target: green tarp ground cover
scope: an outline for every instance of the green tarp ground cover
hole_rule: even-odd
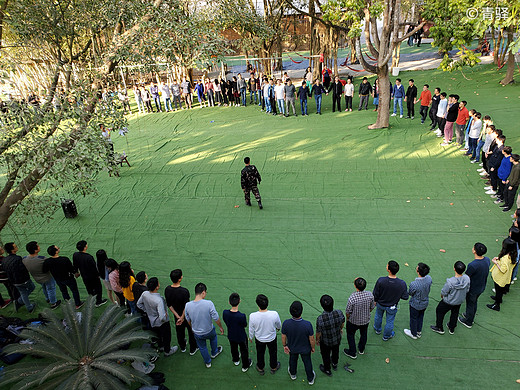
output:
[[[452,274],[455,260],[472,261],[471,247],[477,240],[487,245],[490,256],[497,256],[500,243],[511,223],[510,213],[502,213],[485,192],[475,164],[470,164],[456,146],[441,147],[441,140],[420,123],[418,103],[414,121],[391,117],[389,130],[366,130],[376,117],[373,111],[331,114],[331,96],[324,97],[324,115],[317,115],[311,98],[308,117],[286,118],[267,116],[255,106],[199,109],[131,117],[127,139],[112,133],[117,152],[125,151],[132,166],[121,168],[121,178],[101,174],[99,196],[76,199],[79,217],[66,220],[60,210],[50,223],[36,223],[23,229],[14,227],[16,235],[3,231],[3,242],[14,239],[22,249],[29,240],[37,240],[43,248],[56,243],[70,257],[78,240],[87,239],[90,254],[101,248],[118,261],[129,260],[136,272],[145,270],[149,276],[158,276],[162,290],[169,282],[169,271],[181,267],[185,276],[182,284],[191,290],[199,280],[208,285],[208,295],[220,313],[227,307],[228,295],[236,290],[242,297],[240,310],[248,314],[256,309],[255,296],[262,292],[270,298],[270,309],[279,311],[282,321],[289,317],[289,306],[296,298],[304,303],[303,317],[313,323],[321,312],[319,297],[326,293],[334,296],[336,307],[344,310],[349,295],[354,291],[353,280],[360,275],[367,280],[370,291],[378,277],[386,275],[385,267],[388,260],[397,260],[402,267],[398,275],[408,283],[416,277],[415,266],[420,261],[430,264],[433,283],[421,340],[411,340],[402,333],[408,325],[408,302],[401,302],[395,325],[396,337],[386,343],[370,329],[366,354],[353,361],[341,355],[339,370],[331,379],[319,372],[319,348],[313,356],[317,389],[343,389],[352,385],[367,388],[458,388],[511,387],[519,376],[519,292],[516,284],[505,298],[500,314],[487,309],[492,282],[481,297],[475,325],[471,330],[458,326],[454,335],[439,335],[430,331],[442,285]],[[224,352],[208,370],[199,355],[178,354],[157,361],[157,370],[167,373],[167,387],[185,389],[298,388],[306,384],[303,366],[300,361],[297,381],[292,382],[287,373],[288,358],[279,344],[280,372],[262,377],[252,368],[246,375],[233,365],[226,336],[218,336]],[[420,90],[423,83],[461,96],[468,106],[493,117],[498,128],[502,128],[513,151],[520,151],[517,115],[520,107],[520,87],[496,85],[502,76],[491,66],[464,71],[465,76],[434,71],[401,74],[403,81],[413,76]],[[265,210],[245,206],[240,186],[240,171],[246,154],[262,173],[261,193]],[[348,360],[356,372],[350,375],[340,367]],[[35,291],[39,305],[44,308],[43,293]],[[256,362],[255,348],[251,345],[252,357]]]

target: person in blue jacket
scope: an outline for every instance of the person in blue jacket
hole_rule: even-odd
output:
[[[394,113],[390,116],[396,116],[396,111],[397,105],[399,105],[400,111],[400,118],[404,117],[403,116],[403,100],[405,96],[405,92],[404,88],[401,83],[401,79],[397,78],[395,84],[392,89],[392,99],[394,99],[393,112]]]

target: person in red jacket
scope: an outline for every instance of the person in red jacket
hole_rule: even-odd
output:
[[[425,84],[421,93],[419,100],[421,104],[420,107],[421,124],[424,124],[426,118],[428,114],[428,110],[432,102],[432,97],[431,93],[429,89],[429,85]]]
[[[457,144],[462,145],[464,141],[465,135],[464,130],[468,121],[469,117],[469,112],[466,106],[467,102],[462,100],[459,104],[458,115],[455,123],[456,139]]]

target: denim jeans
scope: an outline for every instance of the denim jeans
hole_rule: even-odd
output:
[[[253,95],[254,97],[254,102],[257,103],[258,101],[257,95],[257,91],[250,91],[250,101],[253,102]]]
[[[322,96],[321,94],[319,95],[315,95],[315,97],[317,113],[321,113],[321,108]]]
[[[143,98],[137,98],[136,101],[136,105],[137,103],[139,113],[145,113],[145,109],[143,100],[141,99]]]
[[[384,313],[386,312],[386,322],[383,333],[383,338],[389,338],[392,336],[394,324],[395,317],[398,310],[396,305],[390,307],[386,306],[383,306],[378,303],[376,306],[376,311],[374,319],[374,328],[377,332],[381,332],[382,328],[382,322]]]
[[[211,363],[211,357],[208,351],[207,344],[206,340],[210,339],[211,355],[216,355],[218,346],[218,341],[216,333],[214,326],[213,328],[208,334],[200,335],[194,334],[195,339],[198,347],[203,358],[205,363],[207,364]]]
[[[50,304],[55,304],[56,302],[56,285],[55,281],[52,277],[50,280],[44,283],[39,283],[42,287],[45,298],[48,300]]]
[[[269,113],[272,111],[270,103],[270,99],[267,97],[264,99],[265,103],[265,110],[268,114]]]
[[[476,162],[479,162],[480,160],[480,154],[481,150],[484,145],[485,142],[481,140],[478,143],[478,144],[475,151],[473,152],[472,157],[473,158],[474,158]]]
[[[472,325],[477,311],[477,305],[478,299],[481,294],[472,293],[468,292],[466,296],[466,309],[464,315],[466,322]]]
[[[520,266],[520,262],[519,264],[518,259],[512,273],[512,280],[517,277],[519,268]]]
[[[279,112],[280,113],[285,115],[285,108],[284,99],[277,99],[278,110]]]
[[[133,314],[137,313],[137,309],[135,300],[133,301],[131,301],[127,300],[128,305],[130,309],[130,313]]]
[[[247,96],[247,92],[246,88],[241,88],[240,91],[241,101],[243,106],[246,106]]]
[[[401,117],[403,114],[403,98],[394,98],[393,113],[396,114],[396,109],[398,104],[399,105],[400,113]]]
[[[170,97],[166,97],[165,100],[165,110],[168,111],[172,110],[171,98]]]
[[[420,310],[415,309],[411,306],[409,306],[410,320],[410,330],[413,336],[417,336],[417,332],[418,333],[422,332],[423,321],[424,315],[426,309]]]
[[[261,106],[262,105],[262,101],[264,101],[264,98],[262,90],[259,90],[258,92],[259,100],[259,104],[257,105]]]
[[[154,100],[157,111],[157,112],[162,111],[162,106],[160,97],[158,96],[159,97],[154,97],[153,100]]]
[[[35,305],[30,302],[29,295],[34,291],[35,287],[32,281],[29,279],[28,281],[22,284],[15,285],[15,286],[18,290],[20,294],[20,298],[18,299],[18,303],[22,304],[23,303],[26,307],[28,311],[32,311],[33,310]]]
[[[467,154],[469,155],[470,153],[472,156],[474,155],[477,148],[478,139],[476,138],[469,138],[468,143],[468,150]]]
[[[304,100],[300,100],[301,108],[302,115],[307,115],[307,101],[306,99]]]

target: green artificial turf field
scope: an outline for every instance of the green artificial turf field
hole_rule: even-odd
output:
[[[131,166],[121,168],[121,178],[100,174],[99,196],[76,199],[79,217],[65,220],[60,209],[51,222],[2,232],[3,242],[15,240],[22,249],[29,240],[37,240],[43,249],[52,243],[61,246],[63,255],[72,255],[76,241],[86,239],[92,254],[102,247],[118,261],[129,260],[135,271],[145,270],[149,276],[158,276],[162,287],[168,285],[170,269],[183,268],[183,285],[191,290],[199,280],[208,285],[208,296],[220,313],[227,308],[228,295],[235,290],[242,296],[241,311],[247,314],[256,310],[255,296],[262,292],[270,298],[270,309],[278,311],[282,320],[289,318],[289,305],[296,299],[304,302],[303,318],[314,323],[320,311],[319,297],[326,292],[334,297],[336,307],[344,310],[349,295],[354,291],[353,280],[360,275],[367,280],[370,291],[378,277],[386,275],[386,261],[396,259],[402,267],[398,275],[408,283],[416,277],[415,266],[420,261],[430,264],[433,283],[421,340],[411,340],[402,333],[409,320],[408,302],[401,302],[395,325],[396,337],[386,343],[370,329],[366,354],[353,361],[341,355],[340,368],[331,379],[319,372],[320,355],[318,349],[312,359],[317,376],[315,389],[370,388],[511,388],[517,384],[519,363],[519,290],[514,284],[499,313],[486,309],[492,286],[490,277],[486,292],[481,296],[475,325],[471,330],[458,326],[455,335],[439,335],[430,331],[443,282],[452,275],[455,260],[472,261],[471,246],[478,241],[487,244],[489,257],[495,256],[511,222],[510,213],[502,213],[485,192],[476,168],[455,146],[441,147],[440,141],[420,123],[417,104],[415,121],[391,117],[389,130],[366,130],[376,117],[373,111],[331,114],[331,96],[324,97],[324,115],[318,116],[311,98],[308,117],[275,118],[259,111],[258,106],[210,108],[130,117],[129,133],[125,139],[113,133],[116,150],[127,152]],[[167,373],[167,386],[172,389],[293,389],[307,386],[301,360],[297,380],[292,382],[287,373],[288,359],[278,341],[281,371],[261,377],[253,368],[244,374],[233,365],[226,336],[218,336],[225,352],[206,370],[200,355],[178,354],[158,360],[156,370]],[[464,74],[429,71],[400,74],[404,81],[413,76],[419,88],[426,82],[449,93],[458,93],[469,106],[493,117],[498,128],[502,128],[514,152],[520,150],[517,117],[520,106],[520,86],[499,87],[500,74],[493,66],[464,70]],[[261,193],[265,210],[245,206],[240,186],[243,156],[250,156],[262,175]],[[39,286],[34,294],[40,308],[46,306]],[[352,362],[353,374],[340,369],[346,361]],[[10,307],[1,314],[14,315],[14,308]],[[255,348],[251,345],[252,357],[256,362]]]

